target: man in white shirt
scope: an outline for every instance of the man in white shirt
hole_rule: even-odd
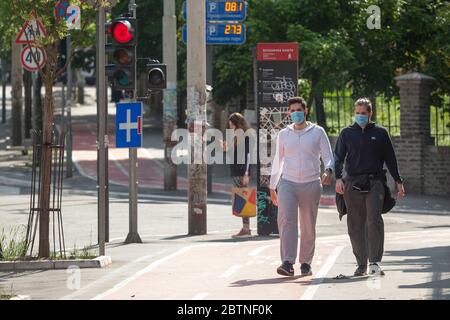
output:
[[[330,185],[334,162],[333,155],[329,140],[323,128],[306,120],[308,110],[305,100],[299,96],[288,99],[289,113],[293,123],[280,131],[277,138],[276,153],[273,162],[270,182],[271,196],[273,203],[278,206],[278,225],[280,237],[280,250],[282,265],[277,268],[277,273],[286,276],[294,276],[294,265],[297,257],[298,239],[298,219],[300,219],[300,240],[299,261],[301,265],[301,276],[307,276],[312,275],[311,265],[314,254],[316,233],[315,231],[319,202],[323,190],[322,185]],[[321,180],[321,158],[324,164],[325,170]],[[278,185],[278,196],[276,191]]]

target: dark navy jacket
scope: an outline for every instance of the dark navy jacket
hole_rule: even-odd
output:
[[[343,129],[340,134],[335,149],[335,171],[336,179],[342,178],[343,165],[345,160],[345,167],[346,173],[350,176],[356,176],[364,174],[376,174],[382,172],[384,163],[385,163],[390,173],[396,182],[403,182],[398,170],[397,160],[391,140],[386,129],[376,125],[372,121],[363,129],[356,123]]]

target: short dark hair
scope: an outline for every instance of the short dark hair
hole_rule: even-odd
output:
[[[299,96],[295,96],[297,97],[292,97],[288,99],[288,107],[289,107],[293,104],[299,103],[303,108],[304,109],[308,108],[307,107],[306,101],[301,97]]]
[[[368,112],[371,112],[372,110],[372,105],[370,99],[366,97],[362,97],[364,98],[359,98],[355,103],[355,107],[358,106],[364,106],[366,107]]]

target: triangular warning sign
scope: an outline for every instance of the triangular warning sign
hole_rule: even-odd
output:
[[[37,17],[36,13],[32,12],[29,20],[25,22],[15,41],[17,43],[21,44],[32,43],[42,36],[47,35],[46,31],[41,21]]]

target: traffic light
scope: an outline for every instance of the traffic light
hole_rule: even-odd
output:
[[[136,57],[137,35],[137,28],[136,19],[131,17],[120,17],[115,19],[106,26],[108,34],[112,37],[112,43],[107,45],[105,49],[106,53],[112,54],[114,64],[106,65],[106,73],[112,82],[115,89],[134,90],[136,83]]]
[[[146,65],[146,88],[150,90],[157,90],[166,89],[167,82],[166,75],[166,65],[160,63],[156,61],[157,62],[153,62]]]

